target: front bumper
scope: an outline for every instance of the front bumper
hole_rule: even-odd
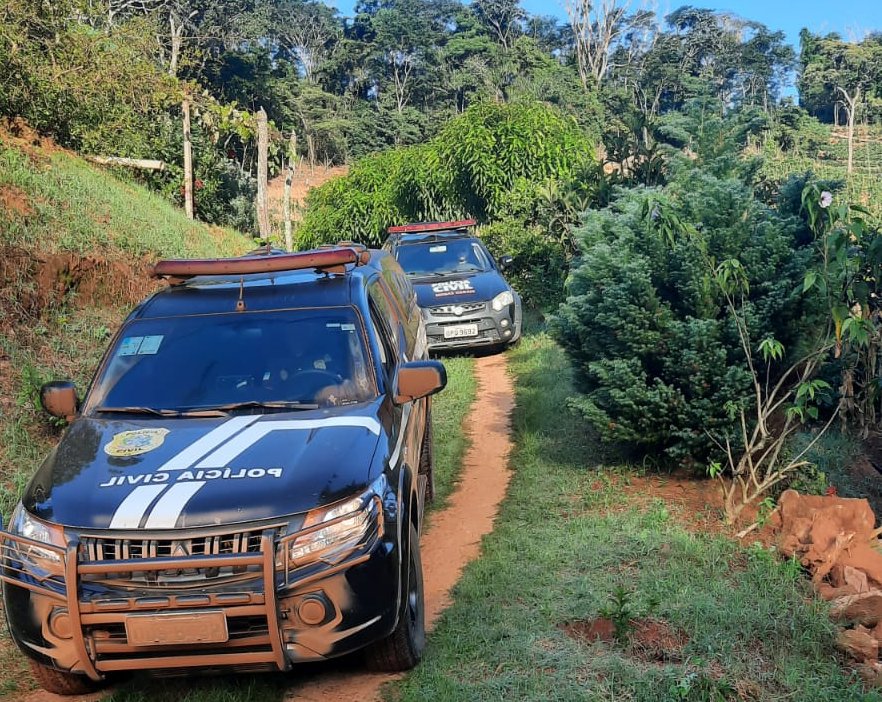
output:
[[[19,648],[28,656],[44,664],[99,680],[114,671],[149,670],[171,672],[191,669],[237,671],[286,670],[295,662],[326,659],[353,651],[392,632],[398,617],[399,555],[397,542],[384,539],[380,521],[352,551],[333,563],[315,562],[299,567],[287,562],[286,549],[276,549],[286,541],[279,525],[266,525],[233,535],[244,546],[232,552],[179,556],[157,554],[157,543],[194,544],[206,538],[213,543],[229,543],[230,534],[180,533],[171,534],[119,533],[84,534],[70,537],[67,549],[0,532],[0,577],[9,629]],[[35,548],[54,553],[58,560],[48,573],[24,554]],[[111,558],[95,558],[94,539],[117,544]]]
[[[447,349],[472,348],[515,343],[521,336],[521,314],[520,301],[517,297],[514,303],[505,307],[499,311],[493,310],[489,302],[464,305],[451,305],[435,306],[421,309],[425,324],[429,349],[433,351]],[[477,333],[465,336],[451,336],[457,331],[466,328]]]

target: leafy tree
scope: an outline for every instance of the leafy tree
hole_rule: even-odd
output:
[[[473,7],[476,16],[488,29],[491,35],[504,50],[510,49],[514,41],[523,30],[521,24],[526,14],[520,6],[519,0],[474,0]]]
[[[834,33],[821,39],[804,30],[801,34],[802,45],[802,71],[800,79],[801,103],[813,114],[825,119],[834,118],[840,106],[845,108],[848,131],[848,159],[847,170],[850,174],[853,168],[854,130],[858,112],[864,108],[868,100],[882,98],[882,38],[874,35],[859,43],[844,42]]]
[[[365,158],[354,165],[349,175],[310,192],[307,214],[299,234],[302,245],[336,240],[342,231],[370,244],[383,241],[386,227],[406,221],[451,217],[473,216],[484,222],[509,216],[529,218],[535,209],[542,185],[551,181],[569,181],[593,160],[593,146],[576,124],[545,104],[525,102],[504,104],[488,103],[472,105],[462,115],[450,121],[434,138],[424,145],[390,151],[381,156]]]

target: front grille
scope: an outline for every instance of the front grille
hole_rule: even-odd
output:
[[[430,307],[430,311],[433,315],[440,316],[460,316],[485,309],[485,303],[478,303],[454,304]]]
[[[193,556],[256,553],[260,552],[261,531],[247,531],[227,534],[180,539],[115,538],[85,537],[81,540],[80,561],[128,560],[150,558],[169,558]]]
[[[84,565],[109,565],[100,572],[83,575],[83,583],[102,589],[86,588],[95,597],[102,597],[104,588],[120,591],[167,591],[171,588],[191,590],[206,587],[230,586],[253,587],[261,577],[261,568],[256,565],[240,565],[235,558],[260,555],[262,531],[251,530],[238,532],[192,536],[188,539],[144,538],[142,534],[117,537],[82,536],[79,550],[79,562]],[[169,564],[168,568],[151,567],[147,564],[158,562],[160,567],[166,559]],[[229,565],[217,559],[230,558]],[[210,564],[205,559],[214,559]]]

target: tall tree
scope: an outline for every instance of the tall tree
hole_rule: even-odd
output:
[[[818,37],[804,30],[801,35],[802,42],[800,88],[801,104],[818,117],[834,120],[839,108],[844,108],[847,122],[848,154],[847,172],[853,172],[854,130],[858,113],[865,108],[868,100],[882,98],[882,40],[877,36],[871,36],[860,42],[845,42],[836,34]]]
[[[494,38],[504,50],[508,50],[516,38],[523,30],[521,23],[527,15],[520,6],[519,0],[474,0],[472,7],[477,18],[487,27]]]

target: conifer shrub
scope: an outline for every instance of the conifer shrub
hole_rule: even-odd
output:
[[[637,188],[622,192],[606,209],[586,213],[584,226],[575,233],[582,253],[567,282],[567,299],[551,322],[552,332],[571,358],[580,395],[570,400],[606,441],[627,443],[668,460],[702,468],[717,457],[725,436],[735,436],[737,410],[751,399],[751,377],[733,319],[714,277],[719,262],[737,260],[745,271],[747,292],[740,297],[738,313],[745,319],[752,340],[775,338],[792,354],[798,354],[803,331],[811,324],[812,311],[801,295],[803,278],[813,256],[810,247],[800,244],[798,223],[755,200],[751,188],[737,179],[720,177],[700,168],[685,169],[664,189]]]

